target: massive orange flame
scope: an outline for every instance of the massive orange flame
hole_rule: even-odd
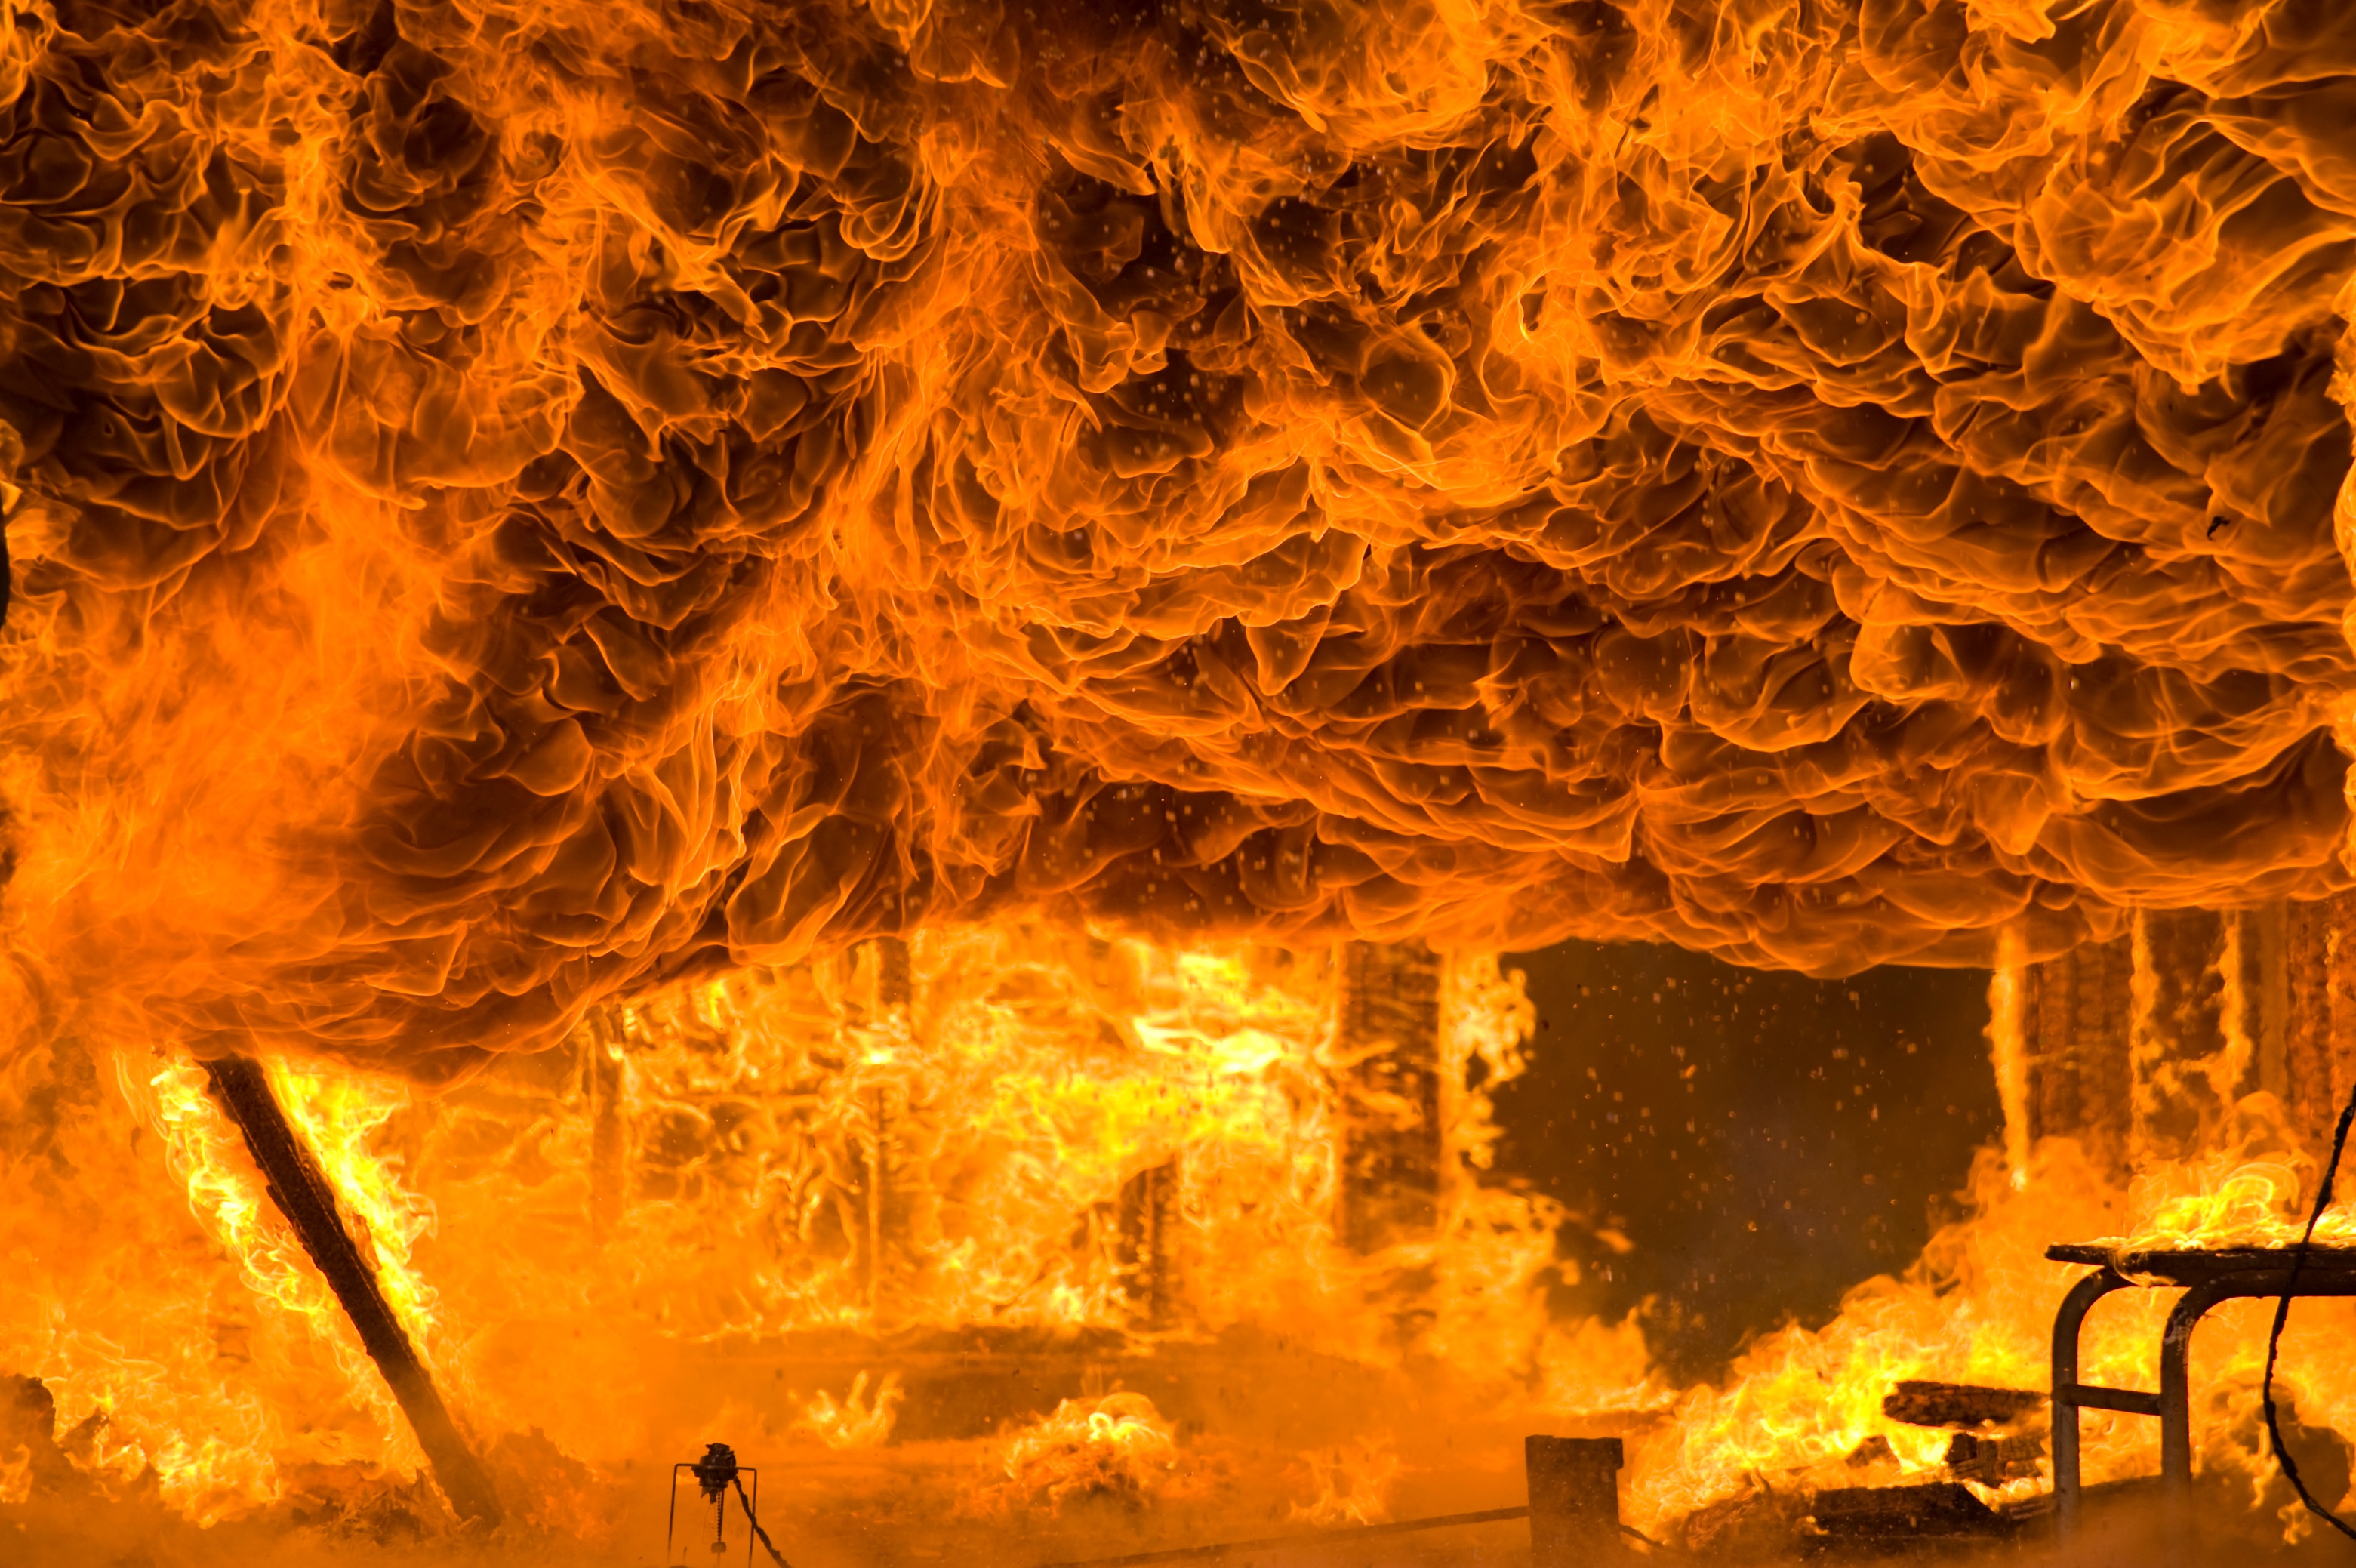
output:
[[[2034,957],[2145,906],[2339,888],[2350,577],[2332,542],[2351,445],[2333,379],[2356,243],[2356,178],[2345,153],[2356,21],[2326,0],[1355,5],[1002,6],[991,0],[543,5],[9,0],[0,57],[0,462],[20,587],[5,641],[5,788],[23,847],[6,918],[23,979],[101,1035],[220,1048],[256,1036],[432,1076],[558,1036],[594,998],[937,919],[1040,906],[1156,931],[1409,932],[1493,949],[1578,932],[1657,938],[1831,972],[1891,958],[1984,962],[2001,927]]]

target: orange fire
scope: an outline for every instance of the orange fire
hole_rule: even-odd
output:
[[[1108,1496],[1136,1504],[1200,1492],[1215,1482],[1184,1464],[1173,1432],[1147,1398],[1132,1393],[1114,1393],[1092,1400],[1062,1402],[1052,1414],[1015,1434],[1004,1445],[1003,1483],[979,1495],[974,1506],[998,1513],[1043,1503],[1052,1513],[1073,1497]]]
[[[2030,1130],[2021,969],[2170,910],[2346,893],[2356,671],[2350,638],[2356,181],[2346,150],[2356,10],[2316,0],[1873,0],[1008,8],[990,0],[581,3],[0,0],[0,519],[14,575],[0,663],[0,1172],[20,1201],[0,1212],[0,1369],[38,1369],[91,1483],[207,1524],[414,1474],[418,1444],[203,1087],[203,1061],[257,1055],[402,1326],[530,1516],[717,1420],[851,1466],[906,1435],[922,1336],[1033,1334],[1080,1360],[1304,1334],[1339,1368],[1456,1391],[1432,1424],[1584,1423],[1629,1434],[1632,1519],[1659,1528],[1791,1477],[1924,1474],[1935,1442],[1877,1413],[1894,1378],[2040,1386],[2057,1236],[2282,1240],[2318,1153],[2276,1094],[2244,1094],[2256,1039],[2185,1062],[2138,1035],[2133,1188],[2088,1150]],[[1487,1090],[1517,1070],[1530,1007],[1492,955],[1570,938],[1660,940],[1826,975],[1892,961],[1996,967],[1990,1039],[2009,1135],[1974,1179],[1975,1214],[1822,1328],[1761,1342],[1722,1388],[1677,1390],[1648,1368],[1641,1322],[1558,1321],[1546,1296],[1570,1213],[1496,1176]],[[1428,1218],[1366,1240],[1342,1220],[1353,1150],[1422,1113],[1339,1037],[1334,942],[1428,940],[1444,950]],[[1141,1497],[1197,1429],[1099,1380],[1026,1452],[1056,1474]],[[1269,1518],[1368,1519],[1442,1463],[1412,1434],[1317,1430],[1302,1448],[1358,1457],[1253,1506]],[[2265,1480],[2248,1433],[2257,1307],[2220,1314],[2207,1459]],[[651,1391],[696,1353],[759,1343],[776,1385],[688,1410]],[[2342,1309],[2311,1307],[2293,1333],[2301,1418],[2356,1433],[2356,1395],[2321,1369]],[[2136,1383],[2156,1301],[2105,1307],[2088,1375]],[[2158,1148],[2160,1090],[2208,1096],[2200,1150]],[[2094,1417],[2094,1472],[2143,1467],[2147,1432]],[[0,1502],[32,1486],[0,1445]]]
[[[2008,929],[2033,957],[2120,928],[2126,908],[2340,888],[2350,582],[2333,539],[2351,442],[2332,381],[2356,220],[2326,106],[2349,37],[2334,8],[2293,5],[1758,9],[1695,23],[1672,7],[1245,16],[958,7],[294,6],[209,0],[151,16],[24,0],[5,45],[8,549],[17,566],[0,700],[17,861],[8,920],[26,980],[106,1036],[324,1053],[439,1079],[488,1052],[552,1045],[596,998],[836,949],[873,931],[1041,908],[1145,932],[1415,933],[1480,950],[1578,934],[1673,939],[1741,959],[1837,972],[1890,959],[1986,962]]]

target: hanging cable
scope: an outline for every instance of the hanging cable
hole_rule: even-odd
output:
[[[2318,1229],[2333,1198],[2335,1179],[2356,1115],[2356,1091],[2352,1091],[2349,1101],[2339,1116],[2329,1155],[2307,1226],[2294,1252],[2291,1268],[2271,1327],[2263,1388],[2264,1411],[2274,1456],[2306,1508],[2350,1539],[2356,1540],[2356,1529],[2316,1498],[2308,1488],[2285,1443],[2280,1428],[2274,1388],[2279,1349],[2292,1302]]]
[[[740,1477],[732,1477],[736,1492],[744,1508],[749,1524],[756,1537],[778,1568],[790,1568],[790,1565],[772,1541],[758,1520]]]
[[[723,1444],[707,1443],[705,1455],[688,1466],[705,1499],[717,1503],[721,1514],[714,1526],[724,1522],[724,1501],[728,1489],[734,1487],[751,1529],[777,1568],[791,1568],[760,1523],[742,1478],[742,1468],[732,1448]]]

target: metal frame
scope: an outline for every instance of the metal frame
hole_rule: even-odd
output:
[[[697,1462],[681,1462],[674,1465],[666,1533],[665,1563],[668,1568],[679,1568],[682,1561],[673,1552],[680,1477],[682,1471],[695,1477],[698,1466]],[[748,1517],[757,1513],[758,1473],[757,1466],[741,1466],[734,1470],[734,1477],[751,1477],[750,1497],[746,1499]],[[724,1541],[724,1520],[727,1491],[723,1489],[717,1497],[718,1529],[715,1541]],[[749,1520],[746,1533],[746,1568],[751,1568],[755,1541]]]
[[[2065,1295],[2055,1317],[2051,1351],[2051,1445],[2057,1534],[2066,1538],[2079,1526],[2083,1494],[2078,1412],[2089,1408],[2155,1417],[2161,1422],[2161,1475],[2163,1495],[2172,1525],[2189,1523],[2192,1467],[2189,1362],[2193,1330],[2209,1311],[2228,1299],[2356,1296],[2356,1249],[2313,1248],[2300,1263],[2297,1249],[2165,1250],[2117,1252],[2096,1245],[2060,1245],[2047,1251],[2051,1261],[2094,1265]],[[2175,1288],[2182,1291],[2163,1328],[2158,1392],[2115,1389],[2079,1382],[2080,1337],[2084,1319],[2098,1300],[2130,1288]]]

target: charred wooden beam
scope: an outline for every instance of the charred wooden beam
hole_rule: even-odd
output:
[[[1950,1474],[1958,1481],[1972,1481],[1995,1488],[2008,1481],[2037,1476],[2046,1456],[2047,1440],[2045,1434],[2037,1432],[1984,1436],[1968,1432],[1954,1433],[1944,1460]]]
[[[896,1012],[905,1015],[914,1002],[914,981],[912,955],[905,939],[894,936],[875,938],[872,944],[876,966],[875,993],[879,1010],[887,1015]]]
[[[2142,910],[2135,916],[2134,948],[2136,980],[2130,1051],[2134,1078],[2131,1158],[2138,1169],[2153,1162],[2182,1157],[2205,1145],[2230,1101],[2231,1091],[2198,1065],[2221,1058],[2229,1038],[2225,981],[2228,929],[2225,918],[2213,910]]]
[[[1810,1514],[1828,1546],[1870,1547],[1881,1543],[1912,1543],[1926,1538],[1997,1538],[2014,1533],[2016,1523],[1986,1504],[1959,1481],[1887,1487],[1834,1488],[1815,1494]]]
[[[2326,900],[2289,904],[2284,915],[2284,1100],[2291,1122],[2311,1153],[2319,1154],[2329,1147],[2335,1115],[2356,1079],[2356,895],[2340,895]]]
[[[1132,1176],[1121,1185],[1118,1203],[1118,1263],[1122,1291],[1132,1318],[1143,1327],[1166,1326],[1173,1313],[1177,1292],[1175,1245],[1179,1222],[1179,1169],[1175,1157]]]
[[[863,1149],[863,1224],[862,1246],[863,1294],[871,1315],[882,1311],[886,1293],[886,1255],[894,1230],[893,1183],[896,1169],[895,1141],[898,1116],[894,1090],[880,1085],[868,1091],[863,1102],[866,1133]]]
[[[861,1252],[862,1291],[871,1315],[880,1316],[889,1302],[889,1256],[905,1222],[894,1184],[900,1173],[899,1143],[905,1107],[904,1094],[894,1086],[877,1084],[863,1098],[864,1122]],[[912,1030],[915,991],[912,956],[905,939],[885,935],[862,943],[853,957],[854,968],[867,969],[873,1011],[863,1006],[854,986],[852,1016],[856,1026],[904,1032]]]
[[[337,1299],[418,1438],[442,1491],[460,1518],[496,1527],[503,1513],[489,1477],[460,1433],[426,1368],[387,1300],[380,1283],[343,1222],[331,1185],[274,1097],[260,1062],[232,1056],[204,1064],[215,1096],[241,1133],[267,1183],[268,1190]]]
[[[2256,1045],[2254,1087],[2273,1094],[2287,1107],[2290,1101],[2288,1069],[2289,975],[2287,945],[2291,906],[2286,900],[2276,900],[2241,914],[2242,990],[2245,993],[2244,1013]]]
[[[2029,1044],[2029,1116],[2032,1140],[2064,1137],[2077,1141],[2098,1164],[2126,1176],[2132,1091],[2127,1036],[2132,1005],[2132,943],[2126,936],[2107,943],[2091,943],[2029,967],[2025,1008]]]
[[[1440,960],[1423,943],[1383,944],[1353,941],[1344,944],[1339,956],[1339,1004],[1335,1045],[1340,1065],[1343,1135],[1339,1227],[1345,1245],[1365,1254],[1430,1231],[1437,1223],[1442,1153],[1440,1095]]]
[[[622,1103],[624,1034],[618,1010],[603,1005],[592,1008],[585,1020],[584,1089],[591,1111],[590,1212],[593,1241],[601,1248],[610,1239],[627,1205],[627,1126]]]
[[[1883,1402],[1883,1412],[1889,1419],[1909,1425],[1946,1428],[1963,1428],[2002,1425],[2037,1412],[2046,1406],[2049,1397],[2041,1392],[1924,1380],[1900,1381]]]

